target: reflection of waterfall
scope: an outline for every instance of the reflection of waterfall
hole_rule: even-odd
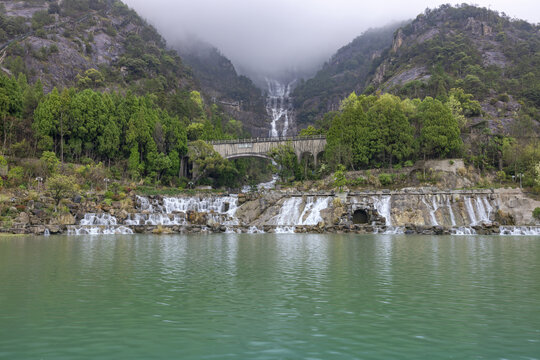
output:
[[[291,105],[289,98],[291,87],[296,80],[286,84],[280,82],[275,80],[271,80],[267,79],[268,88],[267,111],[272,119],[270,133],[269,132],[270,137],[283,137],[287,136],[292,124],[291,123],[290,115]],[[280,134],[280,128],[282,129]]]

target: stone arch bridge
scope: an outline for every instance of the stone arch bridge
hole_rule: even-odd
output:
[[[321,135],[315,136],[280,137],[264,138],[254,138],[248,139],[226,140],[212,141],[208,143],[213,146],[214,150],[220,154],[224,159],[232,159],[246,157],[257,157],[269,159],[268,153],[274,148],[278,146],[290,143],[299,161],[306,154],[311,154],[314,160],[315,166],[317,166],[320,154],[323,152],[326,145],[326,137]]]

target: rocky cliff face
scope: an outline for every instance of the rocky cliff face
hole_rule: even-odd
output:
[[[30,82],[41,81],[46,91],[55,86],[60,87],[76,86],[86,75],[86,70],[97,69],[100,75],[91,79],[93,87],[116,90],[116,89],[130,87],[135,90],[147,91],[153,86],[160,86],[171,89],[193,86],[193,82],[188,70],[175,53],[167,50],[164,41],[159,34],[133,11],[117,0],[83,1],[58,2],[54,1],[37,0],[30,2],[24,1],[2,1],[2,29],[0,33],[6,53],[3,65],[6,71],[13,74],[24,73]]]

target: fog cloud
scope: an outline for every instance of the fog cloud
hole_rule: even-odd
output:
[[[361,0],[159,0],[123,0],[158,29],[170,44],[174,44],[187,38],[196,37],[215,46],[232,61],[239,72],[249,75],[273,75],[292,71],[309,72],[319,66],[339,48],[345,45],[368,28],[383,26],[391,22],[412,19],[428,7],[433,8],[449,1],[400,0],[365,1]],[[476,0],[475,4],[503,12],[512,17],[525,19],[534,23],[540,22],[540,3],[536,0]]]

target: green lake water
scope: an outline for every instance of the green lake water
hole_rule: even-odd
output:
[[[203,236],[158,236],[18,237],[0,238],[0,359],[540,359],[540,237],[470,236],[437,237],[393,235],[226,235]]]

